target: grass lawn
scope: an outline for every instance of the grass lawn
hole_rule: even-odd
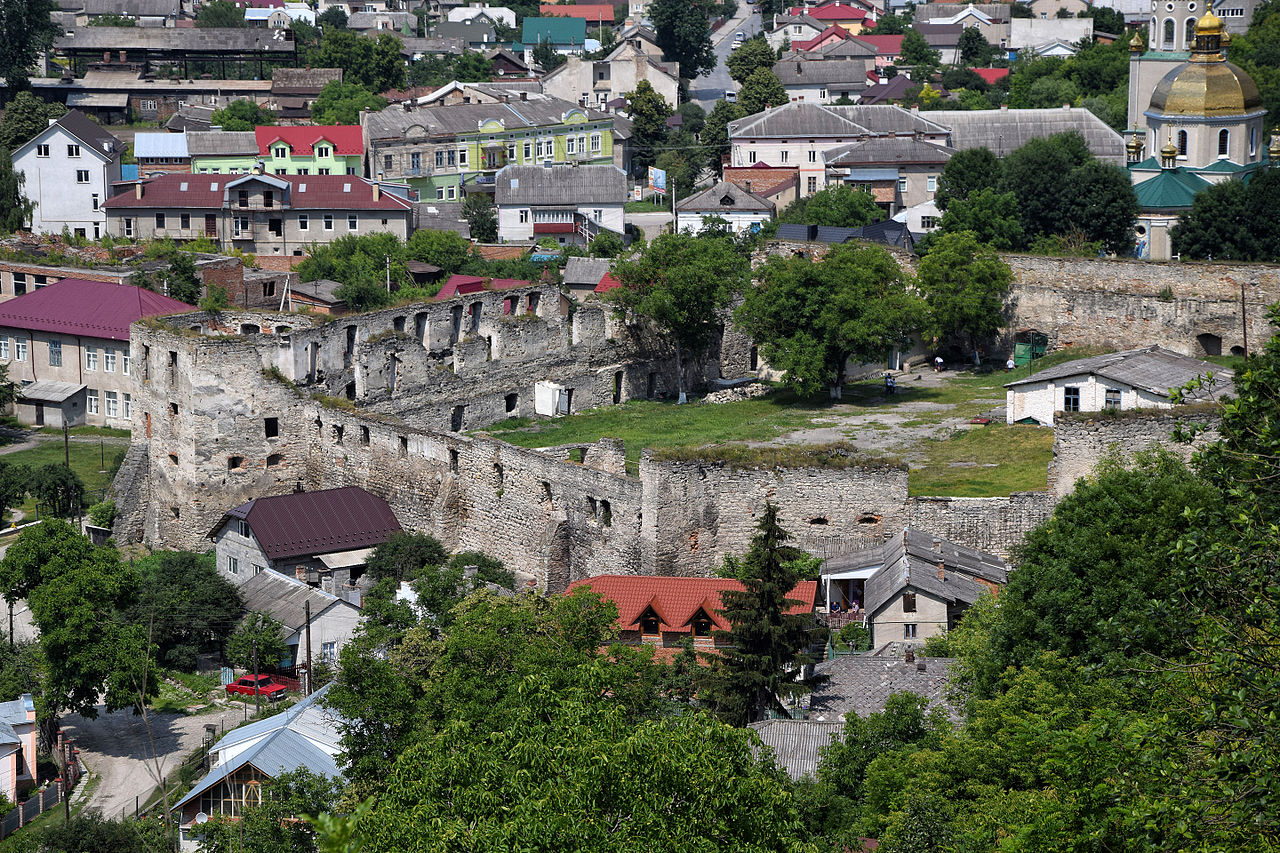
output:
[[[86,508],[91,504],[99,501],[103,490],[109,485],[110,479],[107,473],[102,472],[104,458],[107,471],[111,470],[116,455],[125,452],[125,447],[118,445],[107,445],[101,449],[99,443],[70,442],[69,447],[71,468],[80,478],[86,487],[84,503]],[[49,464],[63,464],[65,460],[63,443],[59,441],[47,441],[36,447],[3,455],[0,459],[11,465],[25,465],[36,468]],[[34,517],[35,501],[29,496],[20,506],[30,517]]]
[[[69,433],[73,436],[86,436],[120,438],[129,438],[131,434],[130,430],[82,425],[70,428]],[[38,430],[41,434],[61,436],[63,432],[61,428],[51,427],[43,427]]]
[[[946,440],[924,442],[925,460],[912,466],[908,489],[912,496],[992,497],[1009,495],[1013,492],[1043,490],[1047,487],[1047,466],[1052,459],[1053,431],[1042,427],[993,423],[984,427],[975,427]]]

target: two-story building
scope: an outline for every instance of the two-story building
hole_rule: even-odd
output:
[[[20,795],[36,784],[37,742],[37,731],[35,705],[31,694],[22,694],[18,699],[0,703],[0,793],[11,803],[17,803]]]
[[[168,174],[132,183],[105,203],[111,234],[128,238],[155,239],[167,237],[180,241],[206,237],[229,249],[233,248],[265,257],[302,257],[311,243],[328,243],[344,235],[391,233],[406,240],[411,230],[413,205],[408,188],[345,175],[283,175],[253,174],[237,176]]]
[[[0,364],[7,365],[9,379],[22,385],[14,414],[21,422],[38,426],[89,425],[129,429],[132,421],[132,401],[136,388],[131,362],[129,326],[144,317],[192,311],[194,307],[137,286],[72,279],[65,279],[0,304]]]
[[[186,131],[187,147],[191,166],[190,171],[194,174],[248,174],[254,169],[259,157],[256,133],[252,131],[227,131],[211,129],[207,131]]]
[[[495,173],[504,166],[576,163],[596,165],[614,163],[614,116],[555,98],[521,91],[495,103],[469,103],[421,108],[407,104],[361,115],[369,174],[404,182],[421,193],[423,201],[461,201],[464,191],[493,191]]]
[[[541,44],[549,45],[555,52],[566,56],[584,52],[587,34],[586,21],[581,18],[559,17],[527,17],[522,22],[522,42],[524,46],[524,60],[528,65],[533,63],[533,49]]]
[[[496,176],[495,203],[497,207],[499,237],[504,242],[533,242],[545,237],[553,238],[561,245],[586,244],[604,229],[620,236],[624,233],[624,205],[626,198],[626,178],[623,171],[612,165],[525,166],[513,165],[502,169]]]
[[[204,174],[247,174],[259,165],[265,174],[282,175],[356,175],[362,173],[363,139],[360,126],[261,126],[251,132],[233,132],[211,131],[206,134],[194,133],[188,135],[188,148],[192,172]]]
[[[110,196],[112,184],[121,180],[121,158],[123,147],[116,138],[78,110],[71,110],[13,151],[11,157],[14,171],[24,176],[23,195],[34,204],[30,225],[34,233],[60,233],[65,228],[75,237],[98,240],[105,231],[106,217],[100,206]]]
[[[678,103],[679,81],[679,63],[663,63],[629,41],[617,46],[604,60],[590,61],[577,56],[569,56],[565,63],[542,77],[543,92],[566,101],[575,101],[582,106],[594,106],[601,108],[635,90],[641,81],[647,81],[672,108]]]
[[[153,132],[135,134],[133,146],[133,151],[138,167],[139,174],[144,175],[160,172],[191,172],[191,161],[187,146],[187,138],[185,133]]]

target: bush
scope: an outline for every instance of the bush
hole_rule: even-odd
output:
[[[105,528],[110,528],[117,513],[117,508],[113,501],[105,500],[89,506],[88,512],[91,524],[98,527]]]

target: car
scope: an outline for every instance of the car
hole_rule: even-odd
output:
[[[288,691],[288,687],[274,680],[272,676],[263,674],[256,675],[246,675],[235,681],[226,685],[228,695],[262,696],[272,701],[282,698]]]
[[[729,103],[737,103],[737,92],[730,90],[725,91],[723,99]]]
[[[738,41],[734,41],[731,45],[731,51],[739,48],[744,42]]]
[[[740,31],[735,34],[735,42],[741,42],[746,39],[745,32]]]

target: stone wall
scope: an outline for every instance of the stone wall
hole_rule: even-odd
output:
[[[1049,471],[1049,489],[1059,498],[1071,493],[1078,479],[1092,475],[1102,459],[1117,454],[1124,458],[1131,458],[1135,453],[1157,447],[1172,451],[1185,460],[1190,458],[1194,451],[1218,439],[1219,415],[1197,406],[1192,406],[1163,412],[1125,412],[1115,415],[1100,414],[1059,417],[1055,430],[1053,457]],[[1192,444],[1176,443],[1170,438],[1178,426],[1188,427],[1193,424],[1203,424],[1205,428]]]

